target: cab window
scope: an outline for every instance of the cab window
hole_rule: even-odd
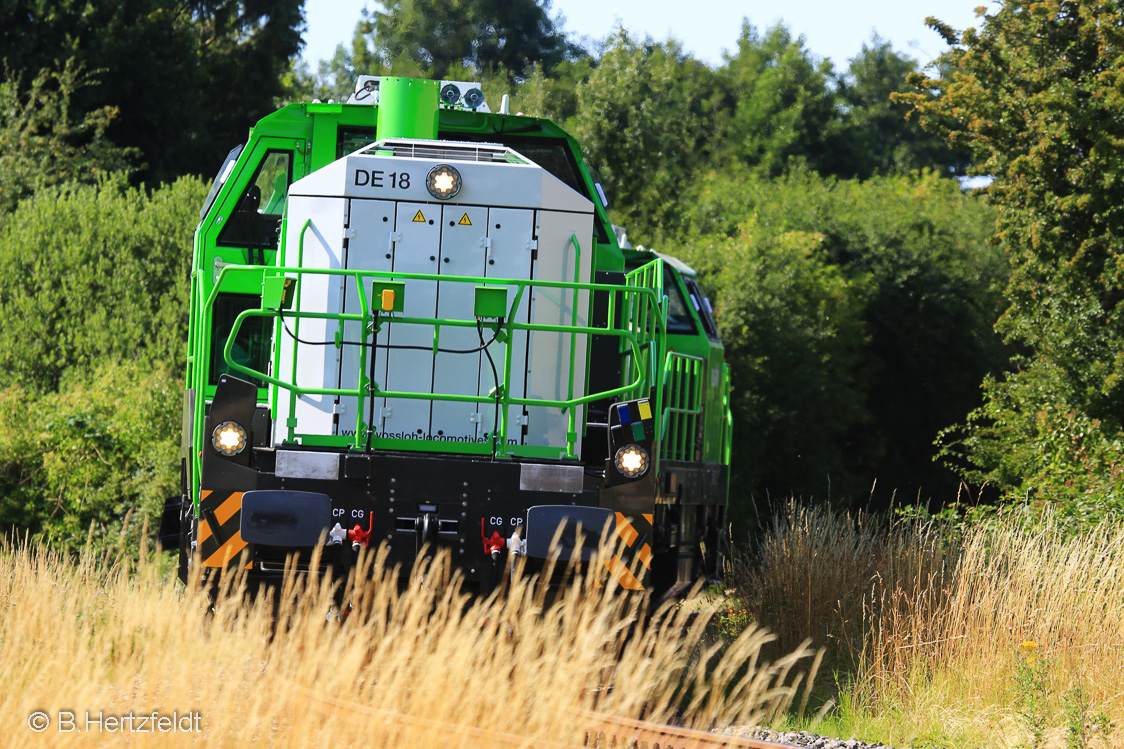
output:
[[[227,340],[238,315],[247,309],[260,309],[261,297],[254,295],[224,293],[217,296],[213,308],[211,334],[210,384],[217,384],[220,375],[229,374],[252,382],[259,387],[265,387],[264,383],[243,373],[232,370],[225,362],[224,351]],[[232,359],[237,363],[259,372],[266,372],[269,365],[271,352],[272,326],[266,317],[249,317],[243,323],[231,349]]]
[[[292,178],[292,152],[271,150],[267,152],[257,171],[240,198],[236,210],[228,219],[220,234],[217,242],[218,246],[269,249],[277,249],[285,198]]]
[[[338,131],[336,158],[341,158],[377,141],[375,128],[358,127],[348,128],[341,127]]]
[[[665,262],[664,269],[664,293],[668,299],[667,333],[672,334],[691,335],[695,334],[696,329],[682,292],[674,274]]]
[[[201,221],[205,218],[217,195],[229,176],[244,146],[240,144],[231,150],[224,161],[212,183],[208,193],[205,198],[199,215]]]
[[[718,340],[718,331],[712,315],[712,309],[708,298],[703,295],[700,288],[695,280],[690,278],[684,278],[685,283],[691,303],[708,338],[712,340]]]

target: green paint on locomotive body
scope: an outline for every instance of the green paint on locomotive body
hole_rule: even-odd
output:
[[[268,342],[265,331],[274,318],[264,313],[263,292],[275,303],[290,292],[277,267],[288,231],[283,207],[289,185],[376,140],[379,108],[370,104],[300,103],[286,106],[260,120],[250,131],[245,146],[224,164],[209,195],[194,240],[187,367],[188,413],[185,417],[185,458],[192,500],[198,502],[202,451],[210,449],[210,436],[204,433],[206,403],[213,397],[218,373],[224,371],[258,382],[260,404],[270,403],[270,389],[280,381],[251,363],[262,356],[277,357],[279,342]],[[722,348],[696,286],[691,288],[693,271],[663,255],[621,248],[577,141],[552,121],[534,117],[443,108],[438,111],[437,139],[501,144],[525,155],[553,174],[568,173],[568,184],[593,203],[594,236],[574,238],[584,262],[591,263],[590,280],[598,273],[629,278],[631,298],[617,297],[612,284],[570,283],[573,292],[608,293],[618,305],[646,304],[664,318],[648,322],[647,330],[620,330],[621,351],[633,351],[638,376],[610,393],[624,397],[652,396],[656,412],[663,413],[661,459],[729,466],[729,376]],[[496,454],[495,443],[397,439],[390,437],[376,439],[375,449],[486,455]],[[360,416],[354,438],[305,436],[303,444],[355,449],[362,445],[357,432],[365,425]],[[527,459],[568,457],[557,450],[527,444],[507,454]],[[575,405],[594,399],[586,393],[569,393],[570,435],[587,427],[574,421]],[[667,325],[668,305],[679,311],[678,327]],[[445,277],[441,280],[487,284],[495,280]],[[257,216],[242,209],[253,194]],[[471,395],[445,399],[480,400]],[[594,362],[571,364],[591,369]],[[246,346],[238,336],[249,331]]]

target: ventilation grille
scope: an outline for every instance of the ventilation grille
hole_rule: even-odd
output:
[[[528,162],[509,149],[499,145],[441,143],[435,142],[401,141],[388,140],[374,146],[371,150],[391,151],[394,157],[412,157],[446,161],[470,161],[475,162],[524,164]]]

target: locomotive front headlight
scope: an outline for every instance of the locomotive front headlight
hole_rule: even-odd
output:
[[[427,189],[433,197],[442,200],[450,199],[458,194],[462,184],[461,174],[455,168],[449,165],[439,165],[432,168],[427,175],[426,182]]]
[[[646,451],[638,445],[630,444],[619,449],[616,453],[614,459],[614,465],[617,471],[629,478],[637,478],[644,475],[647,471],[649,466],[649,457]]]
[[[242,426],[232,421],[226,421],[217,426],[212,433],[212,444],[215,450],[227,456],[234,456],[243,451],[247,443],[247,433]]]

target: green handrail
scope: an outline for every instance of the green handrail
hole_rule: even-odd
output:
[[[731,400],[732,391],[729,364],[723,362],[722,371],[723,384],[722,399],[724,414],[724,427],[722,451],[722,462],[728,468],[731,462],[733,423]]]
[[[576,407],[567,407],[562,410],[568,417],[567,446],[567,457],[576,457],[574,450],[577,441],[576,424]],[[571,331],[570,350],[568,401],[573,401],[576,348],[576,333]],[[575,249],[576,255],[575,260],[574,283],[580,283],[581,249],[576,234],[572,233],[570,239]],[[571,312],[571,319],[572,325],[576,326],[579,303],[579,292],[575,289]]]
[[[302,395],[323,395],[396,398],[479,403],[495,402],[495,395],[471,395],[383,390],[366,375],[366,346],[362,347],[358,388],[302,388],[296,385],[296,350],[294,346],[290,383],[232,360],[232,349],[244,321],[252,317],[295,318],[298,331],[301,318],[335,320],[342,326],[347,321],[361,322],[364,335],[374,321],[363,280],[380,278],[406,282],[416,280],[515,287],[516,293],[502,328],[508,342],[516,331],[531,331],[571,335],[570,384],[566,399],[520,398],[509,393],[512,347],[505,346],[504,377],[500,387],[501,418],[499,426],[501,445],[506,445],[508,430],[508,406],[517,405],[553,407],[568,412],[567,456],[576,458],[577,406],[613,396],[638,397],[654,385],[658,395],[660,384],[650,372],[653,355],[663,348],[662,304],[655,290],[643,286],[461,276],[378,271],[226,265],[222,269],[207,298],[200,301],[204,310],[211,308],[225,284],[239,274],[252,274],[263,281],[266,274],[298,278],[294,310],[283,312],[269,309],[245,310],[237,316],[223,348],[223,359],[230,369],[288,391],[292,415],[296,400]],[[612,335],[622,339],[620,351],[629,355],[629,363],[618,388],[574,397],[573,375],[576,371],[576,343],[578,335]],[[354,279],[360,299],[360,313],[303,312],[298,309],[301,291],[300,276],[329,275]],[[528,287],[553,288],[573,291],[574,301],[570,326],[514,322],[516,312]],[[615,308],[617,293],[632,298],[630,307],[644,322],[629,321],[627,329],[611,327],[612,315],[606,327],[577,325],[578,302],[581,292],[609,291],[611,307]],[[434,326],[436,343],[439,327],[476,327],[474,320],[408,317],[382,312],[380,320],[397,324]],[[358,445],[362,434],[374,426],[363,421],[363,408],[358,409],[354,439]],[[291,416],[287,425],[290,439],[295,439],[295,418]],[[304,234],[309,225],[307,221],[300,234],[298,258],[302,257]],[[203,314],[206,338],[210,338],[209,315]],[[280,339],[275,344],[275,360],[280,364]],[[201,431],[203,408],[196,407]],[[572,238],[580,257],[576,236]]]
[[[692,449],[697,443],[699,425],[703,410],[702,381],[706,360],[702,357],[670,352],[665,359],[662,381],[668,402],[661,415],[663,439],[660,444],[661,456],[670,460],[693,461]]]

